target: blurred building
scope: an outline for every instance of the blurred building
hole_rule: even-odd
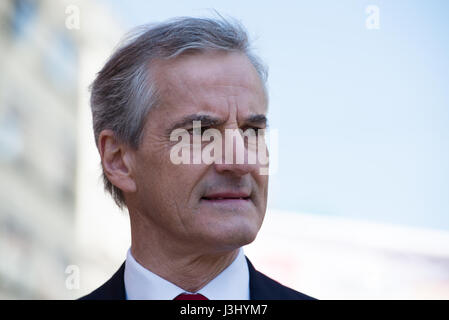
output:
[[[81,68],[81,57],[92,48],[98,53],[103,46],[105,52],[110,51],[113,43],[109,34],[117,29],[116,25],[109,17],[106,10],[93,1],[64,1],[2,0],[0,7],[0,129],[0,298],[68,298],[78,295],[75,291],[67,289],[66,281],[72,270],[68,267],[89,259],[89,254],[79,250],[76,236],[77,180],[77,169],[79,154],[78,130],[80,119],[80,109],[87,106],[80,93],[87,95],[87,87],[80,88],[84,72]],[[81,25],[89,16],[96,15],[96,26]]]
[[[449,233],[432,229],[408,227],[397,225],[381,224],[373,222],[312,214],[274,210],[268,210],[261,230],[255,242],[245,248],[246,253],[260,271],[272,276],[277,280],[307,294],[322,299],[449,299]]]

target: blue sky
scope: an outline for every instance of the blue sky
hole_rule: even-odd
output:
[[[106,2],[126,29],[145,23],[160,21],[177,16],[212,16],[211,8],[241,20],[254,40],[254,48],[269,66],[270,126],[279,130],[279,172],[270,178],[269,206],[273,208],[414,226],[428,227],[449,230],[449,1],[375,1],[348,0],[334,1],[152,1],[136,0],[130,1],[110,0]],[[368,30],[365,26],[367,4],[379,7],[380,30]]]

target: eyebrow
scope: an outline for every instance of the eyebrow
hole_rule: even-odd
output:
[[[172,131],[178,128],[182,128],[194,123],[192,121],[201,121],[201,126],[203,127],[218,126],[226,122],[219,118],[213,116],[202,114],[191,114],[184,117],[176,122],[167,129],[167,135],[170,135]],[[267,121],[268,123],[267,117],[263,114],[253,114],[248,117],[244,120],[244,124],[262,125],[267,126]]]
[[[245,119],[244,123],[248,124],[252,124],[259,125],[268,126],[268,122],[267,117],[263,114],[255,114],[250,116]]]
[[[223,121],[216,117],[210,116],[211,115],[197,114],[193,114],[185,116],[182,119],[176,122],[167,129],[167,135],[171,135],[172,131],[178,128],[182,128],[187,126],[193,124],[193,121],[201,121],[201,126],[216,126],[223,123]]]

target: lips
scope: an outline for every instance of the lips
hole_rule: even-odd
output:
[[[201,198],[202,200],[211,201],[223,201],[242,200],[250,200],[250,196],[248,193],[242,192],[234,193],[236,192],[222,192],[224,193],[219,193],[209,194]]]

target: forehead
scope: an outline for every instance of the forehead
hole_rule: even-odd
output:
[[[155,77],[160,94],[161,104],[168,118],[179,118],[188,113],[197,112],[205,112],[227,117],[234,111],[238,117],[254,114],[266,114],[267,104],[263,87],[256,70],[247,57],[243,53],[210,51],[202,53],[186,54],[174,59],[156,61],[152,66],[152,73]]]

